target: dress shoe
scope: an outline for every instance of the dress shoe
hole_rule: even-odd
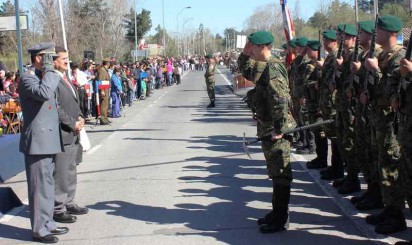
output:
[[[33,237],[33,241],[37,242],[50,244],[52,243],[56,243],[60,240],[58,238],[51,234],[47,235],[43,237]]]
[[[264,216],[266,217],[260,218],[258,219],[257,222],[260,227],[260,225],[269,224],[271,221],[272,223],[272,221],[274,217],[274,212],[272,211],[270,212],[269,213]]]
[[[390,211],[390,209],[389,207],[385,207],[380,213],[375,215],[375,214],[370,215],[366,216],[366,223],[370,224],[371,225],[377,225],[385,220],[386,216],[388,216]]]
[[[77,217],[72,215],[67,212],[62,212],[64,213],[54,214],[53,219],[55,221],[61,223],[73,223],[77,221]]]
[[[58,227],[54,230],[50,231],[52,235],[62,235],[68,233],[69,229],[70,228],[64,227]]]
[[[67,206],[66,208],[68,213],[74,215],[80,215],[87,214],[89,210],[88,208],[84,207],[80,207],[77,205],[73,205],[75,206]]]

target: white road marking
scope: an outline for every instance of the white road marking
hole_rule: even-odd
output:
[[[97,151],[98,149],[102,147],[102,145],[98,145],[94,146],[91,150],[89,150],[86,154],[90,155]]]
[[[222,78],[224,79],[229,86],[232,86],[232,84],[226,77],[223,73],[220,73],[222,72],[218,69],[217,69]]]
[[[114,137],[118,132],[114,132],[110,134],[107,138],[110,139]]]

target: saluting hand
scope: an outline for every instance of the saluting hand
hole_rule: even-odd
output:
[[[253,44],[251,42],[247,42],[242,52],[243,54],[247,56],[251,56],[251,52],[252,46]]]

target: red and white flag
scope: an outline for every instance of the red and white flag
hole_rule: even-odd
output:
[[[280,3],[282,8],[282,12],[284,27],[284,29],[286,41],[287,42],[293,38],[295,34],[295,29],[293,23],[293,21],[290,15],[290,12],[287,5],[287,0],[280,0]],[[288,54],[288,55],[286,58],[286,65],[289,66],[293,60],[293,56],[292,54]]]

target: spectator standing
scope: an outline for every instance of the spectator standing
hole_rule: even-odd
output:
[[[100,110],[101,108],[100,123],[101,125],[105,125],[109,124],[108,116],[109,104],[109,97],[110,81],[111,79],[108,71],[109,65],[109,60],[105,59],[104,61],[103,59],[102,65],[98,71],[97,78],[97,80],[101,82],[101,84],[98,88],[100,93]]]
[[[117,118],[121,116],[120,113],[120,94],[122,94],[123,93],[122,88],[120,73],[120,69],[119,68],[115,68],[112,75],[111,80],[111,92],[112,106],[111,108],[112,118]]]
[[[15,80],[16,76],[14,72],[7,72],[5,75],[5,77],[3,81],[3,88],[5,92],[8,92],[9,90],[9,86],[14,83],[15,83]]]

